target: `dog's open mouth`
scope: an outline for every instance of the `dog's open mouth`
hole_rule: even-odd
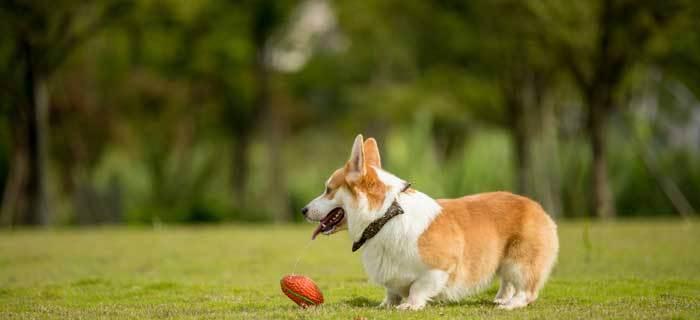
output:
[[[312,240],[315,239],[318,234],[322,233],[326,235],[333,233],[340,224],[344,221],[345,213],[342,208],[339,207],[334,209],[328,214],[319,222],[319,226],[315,229],[312,236]]]

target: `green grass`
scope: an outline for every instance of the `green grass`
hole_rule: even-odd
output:
[[[700,226],[699,222],[659,221],[593,223],[589,230],[590,246],[583,245],[584,223],[560,223],[561,253],[552,277],[536,303],[524,309],[512,311],[497,310],[490,302],[497,288],[495,283],[485,292],[458,303],[430,305],[423,311],[415,312],[375,309],[384,294],[381,288],[368,282],[361,266],[358,253],[352,254],[346,233],[318,239],[305,248],[312,230],[312,225],[275,226],[166,227],[157,230],[119,227],[77,229],[0,231],[0,319],[23,318],[178,318],[343,319],[512,318],[567,319],[616,318],[621,319],[700,318]],[[292,272],[296,257],[305,252],[296,271],[312,277],[322,289],[326,299],[324,306],[310,310],[301,310],[281,293],[279,283],[281,276]]]

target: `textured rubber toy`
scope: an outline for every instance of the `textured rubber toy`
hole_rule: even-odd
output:
[[[283,293],[298,305],[304,308],[311,306],[321,305],[324,301],[323,295],[317,285],[308,277],[300,275],[287,275],[281,279],[280,283]]]

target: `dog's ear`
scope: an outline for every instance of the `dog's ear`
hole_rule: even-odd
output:
[[[365,173],[365,156],[363,148],[363,138],[360,133],[356,138],[353,145],[351,155],[345,168],[346,172],[345,171],[346,180],[351,183],[359,181]]]
[[[363,148],[364,152],[365,160],[365,166],[374,166],[381,169],[381,160],[379,151],[377,143],[374,138],[371,137],[365,140]]]

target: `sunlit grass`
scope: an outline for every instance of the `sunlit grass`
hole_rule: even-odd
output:
[[[486,292],[459,303],[431,305],[424,311],[414,313],[375,309],[384,294],[380,287],[368,283],[357,254],[350,253],[350,242],[345,234],[315,240],[302,257],[296,271],[312,277],[322,289],[326,299],[325,306],[311,310],[301,310],[281,293],[278,282],[282,276],[293,271],[293,265],[307,243],[313,227],[309,225],[280,226],[236,225],[213,227],[165,227],[158,230],[133,228],[107,228],[5,231],[0,234],[0,318],[152,318],[161,317],[184,318],[324,318],[352,319],[358,317],[416,319],[439,318],[621,318],[700,318],[700,257],[697,253],[700,240],[700,226],[697,222],[663,221],[637,221],[612,223],[593,223],[590,228],[591,248],[582,245],[584,223],[562,223],[560,227],[561,253],[557,267],[537,302],[525,309],[508,312],[495,309],[490,301],[496,290],[495,284]]]

